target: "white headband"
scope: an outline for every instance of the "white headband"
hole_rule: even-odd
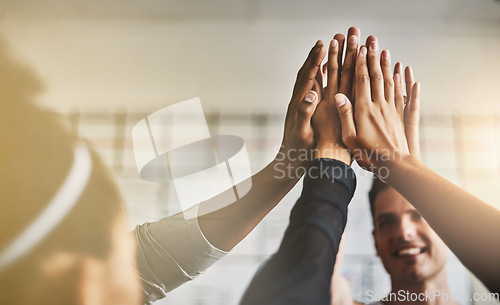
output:
[[[72,209],[80,197],[88,182],[92,167],[91,157],[85,144],[78,142],[74,149],[74,157],[72,166],[65,180],[52,200],[33,222],[8,246],[4,250],[0,252],[0,270],[11,264],[16,260],[27,254],[51,232],[67,215]]]

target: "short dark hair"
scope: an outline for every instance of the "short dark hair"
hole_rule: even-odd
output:
[[[381,180],[375,175],[373,177],[371,188],[368,194],[370,207],[371,214],[373,222],[374,226],[375,224],[375,201],[378,195],[383,191],[391,187]]]

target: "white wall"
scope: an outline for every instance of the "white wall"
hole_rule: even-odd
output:
[[[390,48],[394,61],[399,60],[414,67],[416,78],[422,82],[423,111],[436,108],[492,107],[500,101],[500,95],[495,92],[496,84],[500,83],[500,60],[496,50],[500,48],[500,6],[490,1],[421,1],[419,5],[389,1],[347,1],[331,2],[316,0],[305,3],[284,1],[254,2],[216,1],[213,6],[198,1],[193,5],[170,2],[143,1],[139,4],[106,2],[62,4],[54,0],[42,5],[38,1],[23,5],[12,2],[6,5],[2,29],[15,53],[32,65],[45,81],[47,89],[42,101],[55,107],[101,107],[160,107],[199,95],[206,107],[248,109],[286,109],[295,75],[310,48],[317,39],[329,40],[337,32],[345,32],[350,25],[360,26],[364,36],[374,34],[379,37],[382,48]]]

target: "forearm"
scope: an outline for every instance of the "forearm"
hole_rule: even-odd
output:
[[[331,290],[331,305],[349,305],[353,304],[353,301],[350,286],[348,282],[342,275],[342,268],[344,256],[345,239],[342,239],[341,243],[340,243],[338,252],[337,254],[332,277]]]
[[[297,170],[298,167],[305,167],[308,163],[291,163],[284,159],[275,159],[258,173],[252,176],[252,186],[249,192],[231,204],[223,208],[207,214],[198,217],[198,222],[203,233],[209,242],[216,247],[225,251],[229,251],[253,230],[256,226],[282,199],[293,187],[299,181],[301,170]],[[216,204],[217,197],[201,204],[201,208],[205,205]]]
[[[416,159],[410,157],[405,160],[401,160],[388,165],[389,175],[386,181],[416,207],[422,215],[469,270],[475,274],[490,290],[498,292],[500,288],[500,243],[498,237],[500,233],[500,211],[485,203],[433,172]]]
[[[309,176],[305,178],[303,192],[293,209],[290,218],[290,223],[284,236],[278,252],[268,261],[256,275],[252,281],[242,300],[242,304],[289,304],[291,299],[296,304],[329,304],[331,278],[340,241],[347,219],[347,206],[354,192],[355,184],[354,172],[344,163],[332,160],[315,160],[312,165],[318,170],[309,171]]]

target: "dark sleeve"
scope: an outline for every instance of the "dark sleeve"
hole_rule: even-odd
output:
[[[268,261],[263,264],[252,280],[241,301],[240,305],[281,304],[285,305],[296,304],[330,305],[330,288],[333,269],[341,237],[347,221],[347,206],[353,196],[356,184],[354,171],[345,163],[330,159],[316,159],[311,164],[305,176],[302,193],[291,213],[289,225],[285,233],[279,249]]]

